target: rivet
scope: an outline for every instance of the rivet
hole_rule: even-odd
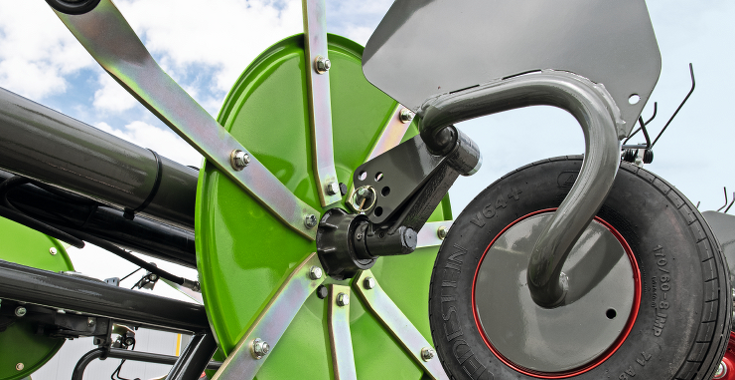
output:
[[[331,67],[331,61],[328,59],[322,56],[317,56],[315,59],[315,71],[319,74],[323,74],[327,72]]]
[[[95,318],[89,317],[87,323],[89,327],[93,327],[95,324]]]
[[[349,305],[349,295],[344,293],[340,293],[337,295],[336,302],[338,306],[345,306]]]
[[[22,317],[26,315],[27,313],[27,312],[26,308],[22,306],[18,306],[17,308],[16,306],[15,312],[14,312],[17,317]]]
[[[313,266],[310,268],[309,277],[313,280],[317,280],[321,278],[323,274],[323,272],[321,268],[317,266]]]
[[[252,356],[256,359],[262,359],[266,355],[267,355],[270,350],[269,344],[265,341],[260,339],[261,338],[257,338],[252,341],[250,345],[251,351]]]
[[[421,349],[421,356],[423,360],[428,362],[429,361],[434,358],[435,354],[435,350],[430,347],[425,347]]]
[[[375,288],[376,284],[376,283],[375,279],[371,277],[368,277],[363,280],[363,286],[367,289],[371,289]]]
[[[239,171],[245,168],[249,164],[250,160],[249,155],[241,150],[237,149],[233,150],[230,156],[231,165],[234,170]]]
[[[305,216],[304,223],[307,229],[310,229],[316,226],[317,224],[317,220],[315,215],[313,214],[309,214]]]
[[[15,367],[16,369],[16,370],[20,371],[24,369],[24,364],[22,363],[17,363]]]
[[[444,240],[446,237],[448,233],[448,228],[447,230],[446,226],[440,226],[437,230],[437,237],[442,240]]]
[[[399,114],[399,118],[402,123],[407,124],[411,122],[415,116],[415,114],[407,108],[403,108],[400,112]]]
[[[56,255],[57,253],[57,249],[55,247],[51,247],[49,250],[49,253],[52,255]]]

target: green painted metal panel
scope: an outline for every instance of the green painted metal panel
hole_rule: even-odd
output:
[[[42,335],[36,334],[35,326],[30,322],[21,319],[12,324],[4,331],[0,332],[0,380],[14,380],[28,377],[54,356],[64,343],[64,339],[52,338]],[[0,259],[28,266],[57,272],[74,270],[72,264],[63,245],[57,240],[34,230],[4,218],[0,218]],[[19,362],[23,364],[23,370],[15,369]],[[56,248],[56,255],[51,255],[51,248]],[[0,301],[0,308],[4,307]]]
[[[207,312],[221,347],[226,353],[230,352],[292,269],[316,249],[315,243],[308,241],[280,222],[209,163],[200,173],[196,207],[196,230],[197,260]],[[298,197],[313,207],[322,211],[313,174],[304,55],[303,35],[297,35],[278,42],[258,57],[243,73],[228,95],[217,120]],[[338,180],[350,186],[353,170],[363,163],[396,106],[396,102],[369,84],[362,75],[361,66],[362,47],[342,37],[329,35],[329,48],[333,133]],[[325,300],[312,295],[306,302],[257,375],[257,379],[333,379]],[[423,373],[379,321],[366,311],[357,297],[352,297],[350,314],[357,373],[360,379],[385,379],[388,373],[392,379],[421,379]],[[372,270],[385,290],[427,340],[431,341],[428,313],[428,288],[437,248],[426,248],[405,256],[380,258]],[[429,220],[436,221],[452,217],[446,199]],[[418,133],[412,124],[406,138]]]

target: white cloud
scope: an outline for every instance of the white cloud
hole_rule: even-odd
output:
[[[135,121],[125,126],[122,130],[114,128],[103,122],[94,125],[101,130],[126,140],[143,147],[152,149],[163,156],[179,163],[199,167],[202,159],[201,155],[197,152],[182,139],[171,131],[161,129],[141,121]]]
[[[120,112],[128,110],[138,104],[138,101],[123,88],[105,72],[102,72],[99,77],[99,82],[101,83],[101,87],[95,92],[94,96],[93,105],[97,108],[101,110],[116,112]]]
[[[67,76],[87,67],[93,67],[94,61],[64,26],[45,2],[39,1],[1,1],[0,6],[0,86],[27,97],[38,100],[46,96],[65,92],[68,84]]]

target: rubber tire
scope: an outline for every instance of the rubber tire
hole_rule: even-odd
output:
[[[576,379],[711,379],[727,347],[732,309],[728,268],[715,238],[699,212],[678,190],[652,173],[627,163],[622,163],[608,198],[597,215],[617,229],[630,246],[639,264],[643,286],[640,308],[631,333],[615,353],[596,367],[572,377]],[[495,182],[477,196],[455,221],[443,243],[433,269],[430,291],[429,311],[432,335],[438,355],[448,375],[454,380],[532,379],[541,377],[524,374],[506,365],[496,357],[484,342],[473,316],[472,295],[474,276],[483,253],[493,239],[508,225],[517,219],[537,210],[558,207],[570,189],[581,167],[581,157],[559,157],[536,162],[518,169]],[[661,261],[670,272],[671,288],[667,294],[668,304],[662,304],[661,288],[652,291],[652,276],[660,276],[658,256],[653,255],[657,245],[661,245],[667,261]],[[488,204],[496,208],[495,215],[488,220],[480,213]],[[660,330],[655,325],[657,311],[666,315]],[[457,249],[458,245],[466,249],[464,255]]]

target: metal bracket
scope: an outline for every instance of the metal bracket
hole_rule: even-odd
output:
[[[316,210],[296,197],[264,166],[241,144],[221,126],[171,78],[157,64],[120,12],[110,0],[101,0],[91,12],[79,15],[68,15],[55,11],[58,16],[80,42],[107,72],[143,105],[236,183],[285,223],[305,237],[314,240],[316,235],[316,229],[307,225],[305,218],[321,216]],[[231,161],[231,156],[238,151],[243,152],[239,166]]]
[[[440,246],[454,221],[450,220],[448,221],[430,222],[426,223],[418,233],[417,238],[417,249],[420,248]]]
[[[352,283],[354,289],[364,302],[367,309],[371,311],[400,343],[410,355],[423,369],[430,378],[435,379],[449,380],[439,360],[425,357],[421,354],[433,349],[429,343],[414,326],[382,289],[369,269],[361,272]]]
[[[330,81],[328,72],[331,64],[328,58],[328,46],[326,26],[326,7],[325,0],[302,0],[305,41],[306,74],[309,103],[309,111],[311,131],[313,166],[321,204],[325,207],[342,200],[334,159],[334,154],[331,111]]]
[[[234,380],[253,379],[262,365],[268,357],[268,352],[274,348],[306,300],[324,280],[323,271],[316,253],[312,253],[298,266],[284,282],[240,341],[224,362],[222,366],[213,377],[212,380]]]
[[[330,284],[329,287],[328,324],[331,347],[332,361],[335,380],[357,380],[351,336],[349,307],[350,297],[350,287],[342,285]]]

